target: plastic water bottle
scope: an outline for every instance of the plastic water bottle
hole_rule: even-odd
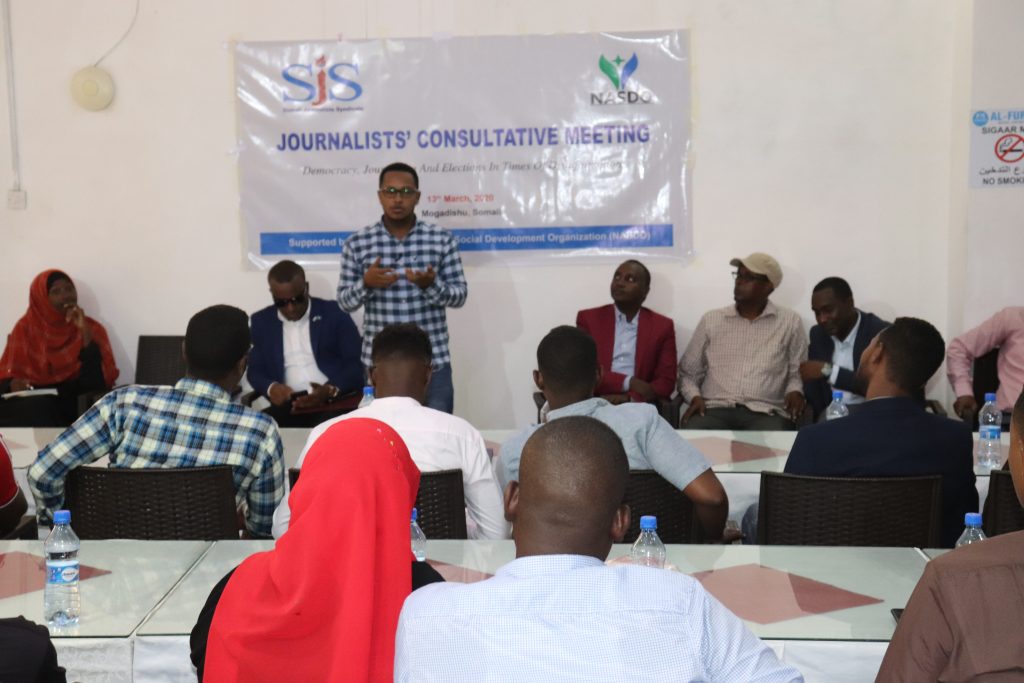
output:
[[[357,407],[358,408],[363,408],[370,405],[374,399],[374,388],[371,386],[364,386],[363,395]]]
[[[70,526],[70,512],[66,510],[59,510],[54,513],[52,529],[44,543],[44,549],[46,568],[46,581],[44,591],[44,617],[50,626],[57,628],[77,625],[80,616],[79,565],[78,554],[81,542]]]
[[[988,538],[981,529],[982,521],[982,514],[973,512],[965,514],[965,530],[956,542],[956,548],[974,543],[978,543]]]
[[[426,560],[426,536],[418,524],[418,512],[416,508],[412,509],[410,528],[411,536],[411,549],[417,561],[422,562]]]
[[[833,400],[826,409],[826,420],[830,420],[848,416],[849,412],[843,400],[844,395],[842,391],[837,390],[833,390],[832,395]]]
[[[979,468],[990,470],[998,468],[1001,464],[1002,455],[1001,450],[1001,432],[1002,414],[996,407],[995,403],[996,395],[992,393],[985,393],[985,402],[978,415],[979,427],[979,436],[976,455],[976,461]]]
[[[658,568],[664,568],[666,553],[665,547],[657,534],[657,517],[648,515],[640,518],[640,534],[632,547],[631,554],[632,564]]]

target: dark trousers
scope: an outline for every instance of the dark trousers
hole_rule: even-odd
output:
[[[795,429],[795,424],[789,418],[773,414],[766,414],[753,411],[744,406],[738,406],[729,408],[707,408],[704,416],[697,414],[691,416],[688,422],[679,426],[683,429],[729,430],[740,431],[746,430],[763,431],[786,431]]]

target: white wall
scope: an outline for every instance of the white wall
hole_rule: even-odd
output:
[[[650,307],[676,318],[682,348],[703,311],[731,301],[730,257],[761,249],[776,255],[786,272],[775,301],[797,309],[810,324],[809,290],[821,277],[836,274],[849,278],[860,306],[886,317],[916,314],[946,331],[959,326],[959,296],[964,284],[965,164],[972,6],[959,0],[689,0],[625,4],[612,0],[503,2],[496,0],[366,3],[296,0],[290,3],[144,0],[135,30],[104,64],[116,80],[117,96],[110,110],[93,114],[76,108],[68,94],[69,78],[115,43],[132,15],[132,0],[12,0],[12,20],[23,177],[29,205],[25,212],[0,208],[0,329],[9,329],[25,309],[30,278],[45,267],[62,267],[77,280],[85,308],[110,329],[124,382],[131,379],[137,334],[181,333],[189,316],[203,306],[226,301],[251,311],[268,303],[263,273],[249,270],[242,257],[236,174],[232,41],[345,37],[541,33],[690,28],[694,47],[694,228],[697,256],[691,264],[655,264]],[[527,422],[534,413],[530,394],[535,345],[552,325],[573,322],[576,309],[606,302],[611,264],[518,268],[474,266],[467,257],[470,297],[466,307],[451,313],[457,412],[483,428],[510,428]],[[0,189],[11,187],[6,105],[0,115]],[[336,282],[336,272],[311,273],[314,292],[328,296]],[[946,396],[945,382],[933,382],[933,395]]]
[[[962,326],[955,331],[978,324],[1000,308],[1009,305],[1024,305],[1024,272],[1020,264],[1024,249],[1024,187],[976,188],[969,190],[967,206],[967,263]],[[971,62],[971,109],[1024,108],[1024,53],[1020,50],[1024,33],[1024,3],[1017,0],[978,0],[975,5],[973,52]],[[962,121],[960,127],[969,128],[968,121]]]

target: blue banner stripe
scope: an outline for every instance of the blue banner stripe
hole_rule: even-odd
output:
[[[638,225],[508,228],[451,229],[463,251],[523,251],[543,249],[626,248],[673,247],[673,224]],[[344,241],[352,232],[285,232],[260,234],[260,255],[317,254],[339,254]]]

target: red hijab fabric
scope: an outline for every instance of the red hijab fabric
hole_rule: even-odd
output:
[[[81,367],[79,356],[82,346],[82,336],[77,326],[51,305],[48,296],[47,281],[51,274],[61,272],[51,268],[37,275],[30,286],[29,309],[16,324],[8,339],[6,348],[0,361],[0,379],[21,378],[40,386],[55,385],[78,377]],[[102,325],[90,318],[86,317],[93,341],[101,353],[103,374],[107,388],[113,385],[118,373],[108,337]]]
[[[291,523],[272,551],[256,554],[243,561],[228,582],[213,617],[206,654],[204,679],[212,682],[349,681],[392,681],[395,637],[399,614],[412,583],[409,520],[419,485],[419,472],[399,435],[385,424],[376,420],[355,418],[338,422],[320,436],[307,453],[301,478],[290,494]]]

